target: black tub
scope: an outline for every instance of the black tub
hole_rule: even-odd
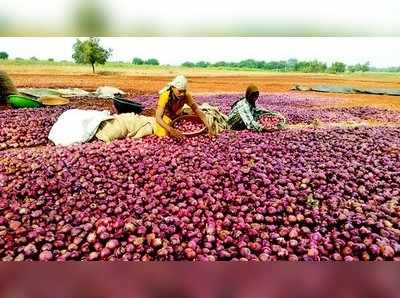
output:
[[[121,98],[114,98],[113,101],[114,106],[119,114],[124,113],[133,113],[140,114],[143,110],[143,105],[140,103],[125,99]]]

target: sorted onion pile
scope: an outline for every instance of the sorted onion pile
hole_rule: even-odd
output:
[[[184,117],[183,117],[181,118],[180,118],[175,121],[173,126],[177,129],[183,133],[195,133],[200,131],[204,129],[204,125],[201,121],[201,120],[196,118],[196,119]]]
[[[253,133],[245,131],[225,133],[214,139],[204,136],[178,141],[168,138],[161,139],[150,137],[139,140],[126,139],[107,144],[99,142],[65,148],[47,146],[40,151],[28,149],[0,152],[0,257],[3,261],[20,260],[133,260],[140,261],[163,260],[187,260],[204,261],[227,260],[258,260],[262,261],[285,260],[343,260],[347,261],[368,260],[400,260],[400,172],[400,128],[381,128],[340,129],[309,131],[281,131],[268,134]]]
[[[266,129],[275,129],[281,122],[281,118],[279,117],[267,114],[265,114],[261,116],[259,120],[260,124]]]

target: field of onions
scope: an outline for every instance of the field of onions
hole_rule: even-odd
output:
[[[351,261],[400,260],[400,127],[377,127],[314,129],[298,129],[267,133],[227,132],[215,138],[200,136],[178,141],[167,138],[148,137],[138,140],[129,139],[116,141],[108,145],[95,141],[87,144],[68,147],[55,147],[46,140],[52,124],[65,108],[0,111],[0,257],[3,261],[32,260],[131,260],[135,261],[178,260],[213,261],[220,260],[301,261],[338,260]],[[370,120],[400,123],[400,113],[370,108],[321,109],[328,101],[323,98],[297,98],[284,93],[260,98],[260,105],[287,115],[289,124],[310,123],[317,118],[326,122]],[[238,95],[198,96],[198,101],[217,105],[226,113]],[[108,101],[72,100],[72,106],[87,108],[112,108]],[[142,96],[138,99],[148,106],[154,106],[154,97]]]

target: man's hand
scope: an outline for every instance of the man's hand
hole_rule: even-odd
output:
[[[185,138],[185,136],[179,131],[173,128],[172,127],[169,131],[169,132],[171,136],[171,137],[178,138],[176,139],[181,140]]]

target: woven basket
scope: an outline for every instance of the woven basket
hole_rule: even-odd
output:
[[[173,127],[174,127],[176,122],[182,119],[187,119],[191,121],[199,123],[203,123],[201,119],[198,116],[194,115],[183,115],[174,119],[171,124],[172,126]],[[188,136],[196,136],[206,132],[207,128],[204,126],[203,128],[197,131],[188,133],[186,132],[182,132],[183,135]]]
[[[44,96],[39,98],[39,100],[43,105],[48,106],[56,106],[65,105],[69,103],[70,102],[69,99],[63,98],[59,96],[51,95],[47,95],[49,96]]]

